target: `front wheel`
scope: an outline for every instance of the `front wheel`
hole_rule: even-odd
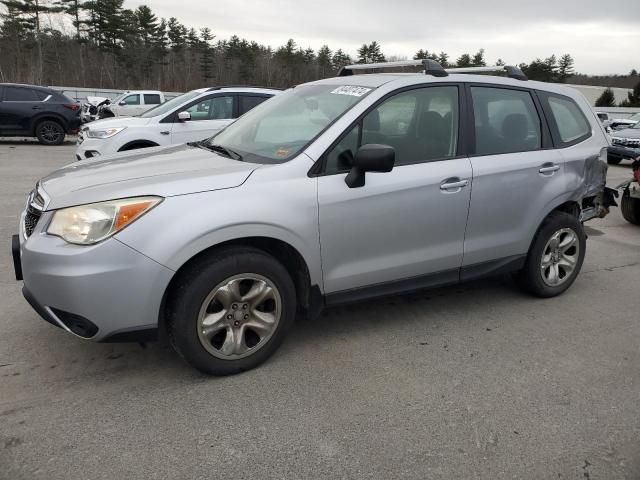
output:
[[[535,236],[524,267],[516,276],[517,281],[527,292],[540,297],[551,297],[559,295],[569,288],[575,280],[580,270],[584,260],[586,245],[586,236],[582,225],[576,217],[564,212],[552,212],[545,220]]]
[[[175,349],[194,367],[208,374],[219,375],[235,374],[258,366],[273,354],[282,342],[295,317],[296,309],[295,287],[286,269],[272,257],[262,251],[251,248],[229,248],[217,252],[204,258],[181,273],[169,302],[168,311],[168,323],[169,337]]]
[[[621,206],[621,211],[624,218],[630,223],[636,225],[640,225],[640,199],[631,197],[627,189],[622,195]]]
[[[36,128],[35,132],[39,142],[44,145],[58,145],[62,144],[65,138],[65,130],[61,124],[52,120],[46,120],[39,123]]]

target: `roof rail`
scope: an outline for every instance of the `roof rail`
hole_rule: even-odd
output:
[[[505,72],[507,77],[523,81],[528,81],[527,77],[519,68],[512,66],[496,66],[474,67],[449,68],[445,69],[436,61],[428,59],[422,60],[413,60],[377,63],[365,64],[355,64],[342,67],[338,72],[338,76],[346,76],[353,75],[355,70],[373,70],[393,68],[424,66],[424,74],[439,77],[444,77],[451,73],[480,73]]]
[[[217,86],[208,88],[207,91],[214,91],[227,88],[249,88],[262,89],[279,90],[283,90],[282,88],[272,87],[263,86],[247,85],[224,85],[220,86]]]
[[[338,76],[349,76],[354,74],[354,70],[362,70],[381,69],[405,67],[410,67],[423,66],[425,74],[440,77],[445,77],[448,75],[445,69],[436,61],[428,59],[422,59],[420,60],[413,60],[388,62],[365,64],[356,64],[344,66],[338,71]]]

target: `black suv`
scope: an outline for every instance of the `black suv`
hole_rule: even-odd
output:
[[[60,145],[64,140],[66,134],[74,134],[78,132],[80,125],[80,105],[58,92],[51,89],[37,86],[14,84],[0,84],[0,136],[36,136],[40,143],[46,145]]]

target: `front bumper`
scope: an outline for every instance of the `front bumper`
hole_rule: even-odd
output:
[[[610,145],[607,150],[608,154],[618,158],[628,159],[632,159],[637,158],[640,154],[640,148],[634,148],[618,145]]]
[[[21,233],[19,237],[19,252],[14,254],[14,264],[20,268],[24,281],[23,293],[31,305],[45,320],[79,337],[99,341],[131,337],[133,332],[150,332],[157,328],[164,293],[174,272],[134,250],[116,239],[111,238],[92,246],[82,246],[72,245],[59,238],[42,233],[43,227],[50,219],[50,212],[43,215],[31,236],[27,238]]]
[[[117,149],[112,138],[108,139],[102,139],[88,138],[84,130],[80,130],[76,144],[76,160],[94,159],[101,156],[117,152]]]

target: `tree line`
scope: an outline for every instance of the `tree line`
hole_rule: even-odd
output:
[[[239,84],[284,87],[335,75],[342,66],[353,63],[368,63],[403,60],[407,57],[386,57],[377,41],[363,44],[353,58],[341,48],[335,49],[325,45],[317,50],[301,47],[292,39],[275,48],[234,35],[227,39],[219,39],[209,26],[198,29],[187,27],[176,18],[159,18],[146,4],[131,10],[123,7],[123,0],[0,0],[0,81],[38,84],[104,88],[151,88],[169,91],[184,91],[205,86]],[[574,78],[585,79],[575,75],[573,58],[568,53],[520,64],[520,68],[532,79],[553,82],[567,82]],[[486,66],[485,52],[482,48],[474,54],[466,53],[454,59],[445,52],[435,53],[421,48],[412,58],[417,59],[432,58],[446,67]],[[499,58],[496,64],[505,64]]]

